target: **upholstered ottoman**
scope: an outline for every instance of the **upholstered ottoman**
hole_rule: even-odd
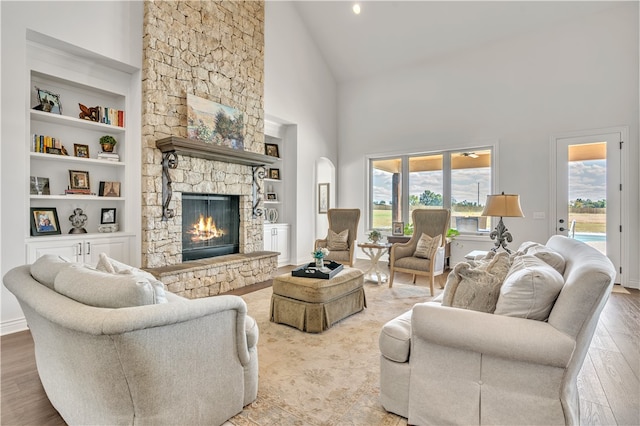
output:
[[[278,276],[273,279],[270,318],[272,322],[290,325],[303,331],[315,333],[324,331],[337,322],[355,313],[362,311],[367,306],[363,286],[363,272],[358,269],[346,267],[331,279],[324,279],[297,277],[293,276],[289,273]]]

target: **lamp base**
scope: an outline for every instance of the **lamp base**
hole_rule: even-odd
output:
[[[490,237],[493,241],[495,238],[495,246],[491,251],[495,252],[501,247],[507,252],[511,254],[513,252],[507,248],[507,242],[510,243],[513,239],[511,234],[504,225],[501,216],[499,222],[496,228],[490,233]]]

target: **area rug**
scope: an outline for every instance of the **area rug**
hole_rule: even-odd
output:
[[[367,309],[343,320],[321,334],[306,333],[285,325],[272,323],[269,319],[270,299],[273,291],[270,287],[242,296],[248,306],[248,313],[258,321],[260,334],[258,346],[259,360],[259,387],[257,400],[227,422],[228,425],[407,425],[406,419],[386,412],[379,403],[379,358],[378,339],[381,328],[387,321],[410,309],[416,303],[431,300],[428,287],[395,283],[391,289],[385,284],[365,283]]]

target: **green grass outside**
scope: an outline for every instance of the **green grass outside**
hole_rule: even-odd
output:
[[[606,233],[606,214],[587,214],[583,213],[578,215],[570,214],[569,221],[576,218],[576,232],[601,233]],[[391,218],[392,210],[385,210],[373,209],[373,227],[377,229],[391,229],[392,222]]]

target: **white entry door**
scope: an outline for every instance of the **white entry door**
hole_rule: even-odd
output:
[[[605,253],[615,266],[617,272],[616,283],[620,283],[622,218],[621,213],[621,146],[622,136],[620,132],[607,133],[555,138],[556,167],[555,174],[555,233],[569,236],[582,241]]]

